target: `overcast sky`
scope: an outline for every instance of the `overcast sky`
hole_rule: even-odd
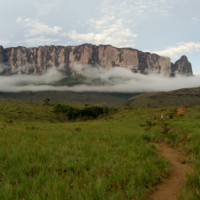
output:
[[[200,73],[200,4],[200,0],[106,0],[41,0],[1,0],[0,13],[0,23],[1,27],[0,36],[0,44],[4,47],[18,46],[35,47],[43,45],[61,45],[65,46],[72,45],[77,45],[85,43],[100,44],[110,44],[116,47],[130,47],[144,51],[156,52],[157,54],[170,57],[173,62],[179,59],[182,55],[186,55],[192,64],[194,73]]]

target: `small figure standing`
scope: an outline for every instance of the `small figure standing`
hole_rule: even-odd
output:
[[[154,120],[156,120],[156,116],[154,116]]]
[[[161,119],[163,119],[163,114],[161,114]]]

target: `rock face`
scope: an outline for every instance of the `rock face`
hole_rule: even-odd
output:
[[[0,45],[0,75],[8,75],[13,73],[24,74],[39,74],[45,72],[47,68],[54,67],[59,67],[65,74],[70,75],[74,73],[79,73],[71,69],[75,65],[99,65],[109,69],[113,67],[119,66],[129,68],[134,72],[143,74],[154,73],[156,74],[161,73],[165,73],[171,75],[172,72],[177,71],[181,73],[192,74],[191,64],[189,65],[186,57],[184,56],[178,61],[174,64],[171,64],[170,58],[163,57],[155,54],[147,53],[135,49],[129,48],[116,48],[109,45],[100,45],[98,46],[90,44],[85,44],[78,46],[41,46],[37,48],[15,47],[5,49]]]
[[[191,63],[190,63],[185,55],[183,56],[179,59],[179,60],[174,63],[176,64],[172,64],[172,75],[175,75],[175,73],[189,75],[187,76],[193,75],[192,67]]]

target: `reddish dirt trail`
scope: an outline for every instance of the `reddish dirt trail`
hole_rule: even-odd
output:
[[[177,108],[177,115],[182,114],[180,113],[184,113],[184,108],[180,107],[182,108]]]
[[[179,160],[180,155],[182,154],[176,149],[170,148],[170,147],[163,143],[159,144],[158,143],[160,155],[163,155],[170,163],[172,171],[171,175],[167,178],[164,178],[162,183],[156,186],[155,190],[150,197],[149,200],[175,200],[178,198],[176,198],[184,184],[186,179],[187,173],[192,173],[193,169],[190,165],[186,164],[182,164]]]

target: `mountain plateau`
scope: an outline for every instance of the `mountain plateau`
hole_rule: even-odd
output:
[[[114,67],[124,67],[130,69],[133,73],[147,74],[152,73],[156,74],[163,73],[169,76],[174,76],[177,72],[178,74],[193,75],[192,67],[186,56],[183,56],[177,61],[173,64],[170,58],[161,56],[147,52],[143,52],[135,49],[129,48],[116,48],[110,45],[100,45],[98,46],[90,44],[84,44],[77,46],[43,46],[28,48],[20,46],[16,47],[4,48],[0,45],[0,75],[23,74],[41,74],[47,70],[48,68],[55,67],[61,70],[67,75],[78,74],[82,71],[74,70],[73,66],[77,65],[81,65],[100,66],[110,69]]]

